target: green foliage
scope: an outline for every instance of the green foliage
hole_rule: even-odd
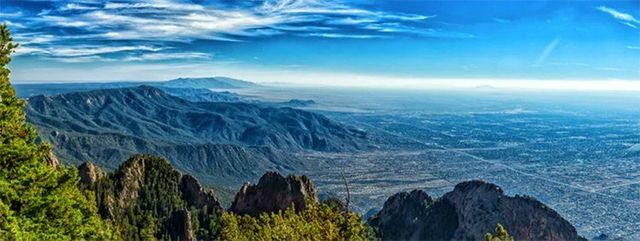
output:
[[[129,240],[149,240],[168,239],[169,237],[163,225],[171,216],[174,211],[184,208],[186,204],[181,199],[178,189],[180,174],[165,159],[144,155],[136,155],[128,160],[111,176],[98,181],[94,187],[97,201],[102,215],[112,220],[124,239]]]
[[[500,224],[496,224],[495,233],[487,233],[485,236],[485,241],[514,241],[514,238],[510,236],[508,232],[505,227]]]
[[[136,155],[124,162],[118,170],[107,178],[101,179],[94,186],[97,202],[100,208],[100,213],[106,218],[113,220],[115,225],[125,240],[170,240],[172,227],[170,220],[177,211],[188,210],[191,215],[192,227],[197,240],[213,240],[217,238],[220,230],[220,215],[214,207],[203,206],[199,208],[188,206],[187,202],[182,197],[179,189],[181,174],[173,168],[167,160],[157,157],[146,155]]]
[[[37,135],[34,129],[25,123],[25,115],[22,109],[25,103],[16,96],[14,90],[9,81],[9,71],[6,66],[10,61],[10,55],[17,46],[12,40],[7,26],[3,24],[0,28],[0,238],[12,240],[102,240],[114,238],[110,226],[98,217],[95,203],[86,197],[92,193],[84,193],[77,188],[79,178],[75,168],[57,167],[48,165],[46,161],[51,150],[48,145],[37,143]]]
[[[231,212],[225,212],[222,216],[223,229],[221,235],[221,240],[263,240],[267,241],[276,240],[329,240],[333,241],[344,240],[370,240],[373,236],[372,232],[364,223],[361,216],[353,213],[345,213],[341,210],[332,207],[326,204],[317,204],[313,205],[309,205],[304,211],[296,212],[294,206],[282,212],[274,213],[264,213],[257,217],[246,215],[239,216]]]

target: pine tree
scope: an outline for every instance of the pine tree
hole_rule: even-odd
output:
[[[26,123],[26,116],[22,109],[26,103],[17,97],[9,79],[10,72],[7,66],[11,60],[10,56],[18,46],[12,39],[8,27],[4,23],[0,27],[0,236],[4,240],[105,240],[115,238],[109,224],[99,218],[94,200],[87,198],[88,193],[84,193],[77,188],[79,179],[75,168],[59,167],[52,166],[47,164],[47,158],[51,151],[49,145],[37,143],[38,137],[35,129]]]

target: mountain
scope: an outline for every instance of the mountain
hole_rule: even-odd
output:
[[[27,98],[39,95],[51,96],[69,93],[103,89],[128,88],[144,85],[153,86],[164,90],[170,94],[190,100],[193,100],[188,97],[195,97],[194,93],[179,91],[179,89],[190,89],[191,92],[196,91],[199,95],[204,93],[210,97],[214,94],[218,94],[223,96],[227,96],[232,93],[224,92],[214,92],[209,89],[227,89],[250,88],[260,87],[260,85],[247,81],[224,77],[213,77],[209,78],[180,78],[167,81],[135,81],[84,83],[50,83],[28,84],[14,84],[17,95],[22,98]],[[204,100],[195,100],[198,101],[206,101]]]
[[[382,240],[483,240],[485,234],[491,232],[497,224],[503,225],[516,240],[547,240],[551,241],[570,240],[587,240],[577,235],[576,229],[556,212],[542,203],[530,197],[517,196],[513,197],[506,196],[500,187],[483,181],[475,180],[457,184],[453,191],[447,193],[441,198],[433,199],[421,190],[415,190],[410,193],[399,193],[391,197],[386,201],[382,210],[369,219],[369,223],[378,230]]]
[[[123,240],[212,240],[219,235],[218,220],[224,210],[212,190],[203,188],[195,178],[189,175],[183,175],[172,167],[168,161],[160,158],[143,155],[136,155],[127,160],[113,173],[107,174],[91,163],[85,163],[79,167],[79,173],[81,177],[81,185],[94,192],[100,215],[105,219],[110,220],[118,229]]]
[[[295,99],[291,99],[291,100],[283,102],[276,103],[277,105],[285,107],[305,107],[312,106],[318,104],[313,100],[307,100]]]
[[[179,88],[191,88],[214,89],[224,89],[247,88],[258,87],[258,85],[254,83],[246,81],[231,78],[223,77],[209,77],[207,78],[180,78],[161,83],[160,82],[160,86],[166,87]]]
[[[58,155],[61,159],[77,163],[90,160],[110,169],[116,168],[123,160],[136,153],[146,153],[158,155],[168,158],[182,171],[192,171],[203,180],[234,184],[243,179],[252,178],[269,169],[285,171],[293,170],[299,162],[285,157],[284,152],[309,150],[318,151],[350,151],[368,148],[368,139],[366,133],[330,120],[319,114],[288,108],[276,108],[246,103],[192,102],[170,95],[155,87],[141,86],[128,88],[97,90],[52,96],[38,96],[30,98],[26,110],[29,121],[37,126],[42,138],[53,144]]]

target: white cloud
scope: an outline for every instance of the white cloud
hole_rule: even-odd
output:
[[[535,65],[538,66],[545,62],[548,57],[553,51],[556,47],[560,40],[559,38],[555,38],[550,42],[540,54],[537,60],[536,61]]]
[[[179,2],[175,0],[151,0],[142,2],[128,1],[109,2],[103,3],[91,1],[80,2],[68,2],[53,9],[43,9],[38,14],[23,18],[21,23],[26,28],[42,29],[38,34],[22,36],[15,38],[26,47],[20,51],[20,55],[32,54],[50,58],[65,57],[97,56],[94,60],[104,60],[106,54],[117,52],[133,52],[137,51],[158,52],[158,49],[145,49],[138,46],[122,46],[122,40],[134,41],[151,45],[173,46],[178,43],[187,43],[197,40],[238,41],[250,41],[253,37],[289,34],[302,37],[347,38],[356,39],[385,38],[404,34],[418,36],[467,38],[472,36],[461,33],[451,33],[420,27],[422,21],[435,17],[433,16],[365,10],[337,0],[273,0],[246,2],[244,7],[240,8],[224,5],[203,5]],[[159,53],[119,55],[129,61],[159,60],[171,58],[190,59],[205,59],[205,56],[191,54],[179,55],[171,55]],[[91,40],[95,46],[68,46],[74,42]],[[80,62],[93,60],[89,57],[66,61]]]
[[[14,12],[10,13],[6,12],[0,12],[0,17],[3,18],[14,18],[21,17],[23,14],[23,12],[19,11],[18,12]]]
[[[628,49],[635,50],[640,50],[640,46],[633,46],[629,45],[631,46],[627,46]]]
[[[174,2],[168,3],[162,4],[164,3],[115,3],[109,2],[104,5],[104,9],[146,9],[150,8],[163,9],[173,10],[188,11],[197,11],[206,10],[203,6],[195,4],[176,3]]]
[[[67,4],[63,7],[59,9],[63,11],[80,10],[93,10],[98,8],[96,7],[85,5],[74,3],[70,3],[68,4]]]
[[[187,59],[198,59],[203,60],[212,58],[210,54],[197,52],[180,52],[178,53],[145,53],[140,55],[134,56],[129,56],[122,59],[125,61],[158,61],[164,60]]]
[[[376,35],[366,35],[350,34],[346,34],[326,33],[309,33],[307,34],[302,35],[305,36],[315,37],[334,38],[343,38],[362,39],[381,38],[385,37],[384,36]]]
[[[614,18],[619,20],[624,24],[630,27],[638,29],[637,28],[637,24],[640,24],[640,21],[636,19],[633,15],[627,13],[623,13],[611,8],[603,6],[597,7],[597,9],[601,11],[609,14]]]
[[[53,47],[35,47],[27,45],[20,47],[16,50],[17,55],[34,54],[38,54],[49,57],[57,58],[72,57],[76,57],[97,56],[97,55],[131,51],[139,51],[154,52],[163,50],[163,48],[142,45],[138,46],[107,46],[85,45],[70,47],[59,46]]]
[[[376,12],[353,7],[335,1],[317,0],[268,0],[252,8],[231,8],[213,7],[167,0],[136,3],[128,2],[108,2],[98,8],[96,4],[86,5],[70,3],[55,10],[43,10],[34,21],[41,25],[77,28],[94,33],[85,35],[89,38],[102,37],[106,39],[154,40],[169,39],[183,41],[198,39],[206,39],[238,41],[236,37],[281,35],[288,31],[328,31],[348,25],[368,31],[383,32],[372,28],[367,28],[367,25],[382,21],[389,22],[418,22],[435,16],[381,12]]]
[[[80,63],[101,62],[110,62],[117,61],[116,59],[103,57],[101,56],[94,55],[92,56],[85,56],[71,57],[53,58],[49,58],[52,60],[65,63]]]
[[[102,54],[119,52],[128,51],[149,51],[153,52],[162,50],[162,48],[141,45],[139,46],[82,46],[70,48],[51,48],[50,53],[55,56],[69,57],[78,56],[82,56]]]
[[[19,23],[17,23],[7,20],[5,20],[1,23],[5,24],[10,27],[19,28],[28,28],[24,25]]]

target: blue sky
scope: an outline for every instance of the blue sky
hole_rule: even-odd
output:
[[[14,82],[47,81],[157,80],[188,76],[223,75],[265,82],[289,82],[314,84],[353,83],[364,85],[368,83],[421,82],[426,83],[483,80],[522,81],[640,81],[640,1],[490,1],[356,0],[348,1],[314,0],[181,1],[171,0],[147,1],[55,1],[1,0],[0,5],[0,21],[8,24],[21,45],[12,64]]]

